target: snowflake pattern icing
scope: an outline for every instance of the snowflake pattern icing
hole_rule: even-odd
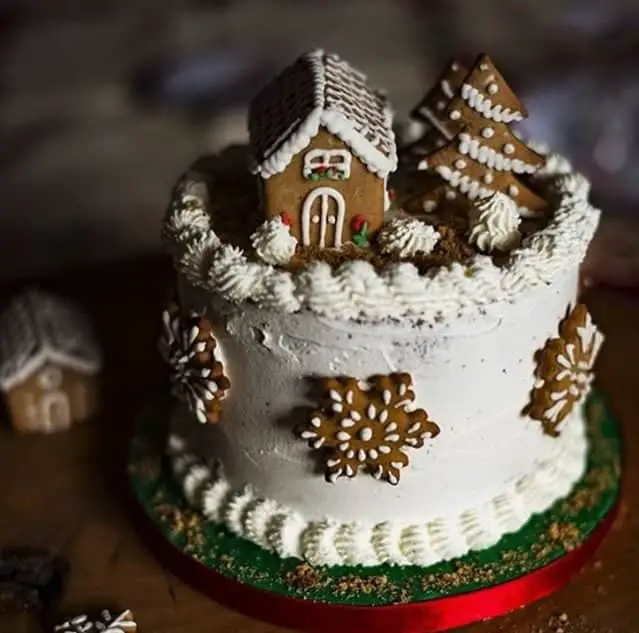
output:
[[[193,311],[183,315],[177,306],[173,306],[163,312],[163,335],[160,342],[160,352],[170,368],[171,393],[186,404],[200,423],[217,422],[221,419],[221,401],[230,387],[230,382],[224,373],[223,363],[216,357],[217,342],[212,333],[210,321]]]
[[[360,470],[368,472],[376,479],[384,480],[393,485],[399,482],[401,470],[409,464],[409,458],[404,449],[423,447],[425,439],[436,437],[440,431],[438,425],[428,419],[427,413],[422,409],[414,408],[412,404],[415,398],[410,373],[398,373],[387,375],[373,376],[365,388],[356,378],[348,377],[323,379],[323,385],[325,396],[320,408],[312,413],[308,422],[298,429],[299,436],[307,441],[311,448],[323,450],[327,481],[333,483],[340,477],[354,478]]]
[[[554,437],[558,436],[561,423],[586,396],[593,379],[592,369],[604,338],[593,322],[586,306],[579,303],[566,317],[559,326],[559,337],[549,339],[542,350],[538,352],[537,360],[536,379],[531,396],[531,401],[525,412],[532,418],[541,422],[545,433]]]

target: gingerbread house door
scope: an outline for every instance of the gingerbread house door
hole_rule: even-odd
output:
[[[314,189],[308,193],[303,203],[301,218],[302,230],[302,242],[304,246],[317,245],[321,247],[340,247],[342,243],[342,237],[346,212],[346,203],[342,193],[331,187],[322,186]]]
[[[64,430],[70,427],[71,422],[70,405],[66,393],[59,391],[53,391],[42,395],[40,399],[40,413],[42,417],[43,426],[46,430],[53,431]]]
[[[67,429],[71,424],[71,411],[69,399],[67,394],[63,389],[63,378],[62,371],[59,367],[51,366],[42,370],[38,377],[38,385],[42,391],[38,399],[39,416],[40,416],[43,429],[47,431],[57,431]]]

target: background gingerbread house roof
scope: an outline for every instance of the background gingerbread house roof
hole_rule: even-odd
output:
[[[6,392],[27,378],[47,361],[84,373],[91,374],[100,370],[101,358],[100,351],[87,318],[74,306],[56,297],[34,290],[29,290],[11,301],[0,316],[0,389]]]
[[[322,126],[342,140],[369,170],[383,177],[397,168],[396,144],[392,126],[392,112],[385,96],[368,85],[365,76],[339,57],[316,50],[303,56],[287,68],[259,93],[251,103],[249,114],[249,133],[254,172],[266,178],[285,170],[295,155],[307,146]]]

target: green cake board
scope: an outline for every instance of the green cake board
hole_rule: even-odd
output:
[[[314,568],[297,559],[282,559],[212,523],[188,507],[171,473],[164,455],[171,404],[167,399],[160,400],[146,412],[137,425],[131,447],[128,466],[131,485],[139,507],[164,539],[185,556],[227,579],[267,592],[271,595],[336,605],[375,607],[437,600],[500,585],[534,572],[579,549],[614,508],[619,493],[621,474],[621,446],[618,426],[601,391],[594,389],[585,405],[589,446],[586,472],[568,497],[555,503],[547,512],[534,516],[520,531],[505,536],[493,547],[428,567],[379,565],[375,567],[343,566],[327,568]]]

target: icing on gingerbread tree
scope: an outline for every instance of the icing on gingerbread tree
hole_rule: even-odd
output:
[[[410,113],[410,118],[421,123],[423,127],[422,135],[405,149],[409,154],[416,156],[423,156],[436,148],[444,145],[448,139],[452,137],[453,133],[449,128],[451,121],[444,116],[447,106],[454,97],[456,92],[460,89],[464,79],[468,73],[468,69],[457,60],[452,60],[443,71],[436,83]]]
[[[404,373],[374,376],[369,382],[367,390],[355,377],[328,378],[323,381],[325,397],[319,409],[312,413],[308,422],[298,429],[299,436],[308,441],[310,448],[322,449],[326,472],[326,479],[331,483],[342,477],[353,478],[362,470],[368,472],[376,479],[382,479],[395,486],[400,480],[400,471],[410,463],[406,448],[421,448],[427,438],[434,438],[441,432],[437,424],[429,420],[426,411],[412,406],[415,397],[411,375]]]
[[[534,215],[546,206],[546,202],[523,181],[525,177],[535,173],[545,162],[544,158],[515,136],[510,125],[527,117],[527,111],[488,57],[481,54],[438,118],[442,123],[432,129],[444,139],[444,144],[434,150],[421,161],[419,168],[437,176],[441,186],[434,187],[424,198],[424,210],[433,210],[442,194],[451,199],[451,193],[461,193],[471,200],[487,196],[498,191],[514,200],[522,216]]]
[[[541,422],[545,433],[552,436],[559,435],[559,426],[587,394],[593,378],[592,370],[604,337],[593,323],[586,306],[579,303],[561,323],[559,327],[559,337],[549,339],[542,350],[538,353],[536,375],[536,380],[526,412],[532,418]]]

